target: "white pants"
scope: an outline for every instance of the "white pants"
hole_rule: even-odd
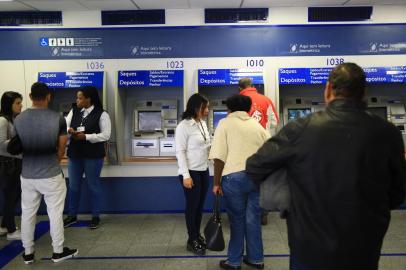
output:
[[[66,184],[62,174],[61,174],[51,178],[39,179],[28,179],[21,177],[21,187],[22,191],[21,200],[22,213],[21,220],[21,235],[23,246],[25,249],[25,254],[32,254],[34,251],[34,233],[35,229],[37,212],[41,202],[42,194],[45,201],[50,222],[50,232],[52,240],[53,252],[55,253],[59,253],[63,252],[64,235],[63,216],[64,205],[66,194]]]

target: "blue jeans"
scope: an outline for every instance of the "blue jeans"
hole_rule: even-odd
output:
[[[252,263],[263,263],[263,245],[262,240],[260,219],[261,211],[259,205],[259,190],[244,171],[233,173],[223,176],[222,181],[222,188],[223,192],[230,224],[230,240],[228,248],[228,261],[231,266],[240,266],[242,261],[244,250],[244,238],[246,243],[246,259]]]
[[[91,196],[92,210],[92,217],[98,217],[100,213],[103,195],[102,194],[102,190],[100,178],[100,174],[103,166],[104,159],[89,159],[73,158],[69,158],[68,168],[69,184],[69,210],[68,212],[69,216],[76,216],[78,212],[79,205],[79,201],[81,196],[81,189],[83,174],[84,173],[90,192]]]

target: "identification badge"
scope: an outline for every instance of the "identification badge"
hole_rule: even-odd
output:
[[[85,132],[85,127],[84,126],[81,126],[77,127],[77,132]]]

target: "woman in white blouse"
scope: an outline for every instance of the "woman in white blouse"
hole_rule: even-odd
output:
[[[186,110],[182,116],[182,120],[177,127],[175,135],[176,145],[176,156],[178,161],[179,171],[179,179],[184,191],[186,202],[185,216],[188,233],[187,250],[200,255],[205,254],[206,245],[205,240],[200,233],[200,226],[202,218],[202,211],[209,184],[208,157],[210,145],[210,136],[206,124],[203,120],[208,114],[209,100],[202,95],[197,93],[191,96],[187,103]]]

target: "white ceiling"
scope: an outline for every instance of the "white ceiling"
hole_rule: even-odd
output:
[[[406,0],[16,0],[10,1],[4,0],[0,0],[0,11],[17,11],[32,10],[51,11],[78,10],[82,11],[91,10],[120,10],[143,9],[172,9],[225,8],[236,8],[241,7],[245,8],[260,7],[273,7],[318,6],[333,6],[370,5],[406,5]]]

